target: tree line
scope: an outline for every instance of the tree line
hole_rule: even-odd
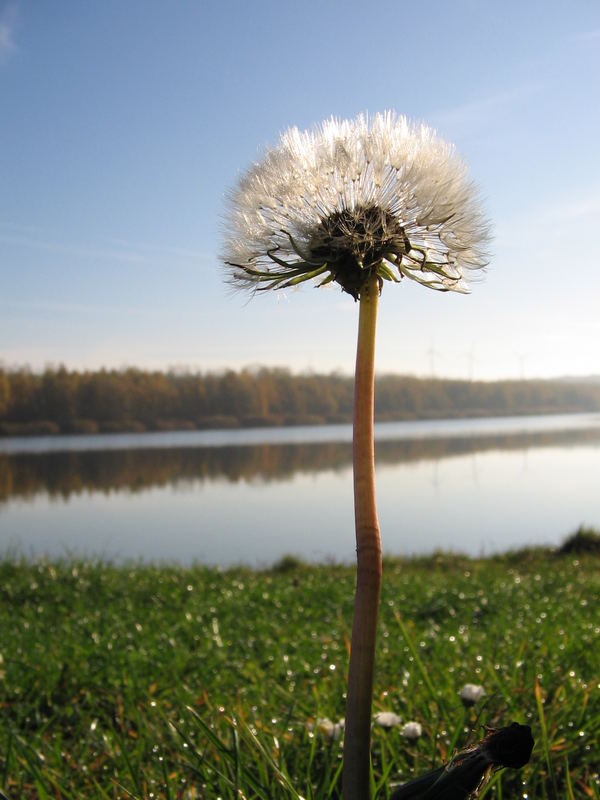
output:
[[[339,374],[294,374],[285,369],[243,369],[238,371],[208,372],[146,371],[138,369],[79,371],[58,367],[36,372],[26,368],[0,369],[0,435],[74,433],[247,427],[351,422],[353,402],[353,378]],[[382,421],[436,418],[572,412],[600,410],[600,383],[544,380],[472,381],[382,374],[376,380],[375,419]]]

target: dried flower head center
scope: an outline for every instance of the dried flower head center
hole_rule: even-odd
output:
[[[411,250],[411,246],[404,229],[393,215],[376,206],[359,207],[337,211],[322,219],[318,228],[309,243],[311,261],[326,264],[344,290],[357,297],[366,280],[376,271],[382,260],[391,256],[398,261]]]

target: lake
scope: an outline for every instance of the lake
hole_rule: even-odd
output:
[[[311,561],[351,562],[354,556],[351,426],[340,425],[318,427],[0,439],[0,552],[31,557],[87,556],[114,560],[265,566],[290,553]],[[376,469],[378,504],[384,555],[427,554],[439,549],[479,555],[535,544],[557,545],[581,524],[600,528],[600,413],[465,420],[420,421],[376,424]]]

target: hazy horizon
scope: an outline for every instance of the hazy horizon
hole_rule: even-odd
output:
[[[271,365],[256,363],[247,364],[236,367],[227,366],[207,368],[199,365],[173,364],[161,368],[144,367],[134,363],[125,363],[92,367],[84,365],[78,366],[71,366],[62,362],[54,363],[50,362],[38,367],[25,363],[8,364],[0,360],[0,368],[8,372],[23,370],[29,371],[33,374],[41,374],[46,371],[56,371],[64,368],[69,372],[91,372],[110,371],[123,372],[130,370],[138,370],[144,372],[158,372],[168,374],[207,374],[220,375],[230,371],[256,373],[264,369],[273,371],[280,370],[295,376],[309,375],[338,376],[348,379],[354,379],[353,369],[330,369],[316,370],[309,367],[297,368],[282,364]],[[531,381],[600,383],[600,374],[575,375],[552,375],[544,377],[510,376],[499,378],[483,378],[446,375],[442,373],[437,374],[376,369],[376,377],[394,376],[420,380],[480,382],[487,383],[509,381]]]

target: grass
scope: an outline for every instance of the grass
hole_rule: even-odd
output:
[[[156,798],[191,800],[199,798],[323,799],[340,797],[341,742],[318,730],[317,718],[342,718],[355,571],[341,566],[310,567],[290,558],[266,572],[149,566],[116,567],[103,563],[6,561],[0,562],[0,789],[9,799]],[[378,799],[388,798],[391,786],[440,764],[456,749],[481,736],[481,724],[503,726],[514,720],[532,725],[536,744],[530,765],[523,770],[497,773],[484,795],[489,798],[600,798],[598,755],[600,748],[600,563],[594,554],[560,554],[540,549],[481,561],[449,556],[385,562],[373,711],[390,710],[423,726],[423,736],[411,743],[396,730],[373,729],[373,785]],[[484,685],[487,696],[473,709],[464,709],[456,693],[468,682]]]

